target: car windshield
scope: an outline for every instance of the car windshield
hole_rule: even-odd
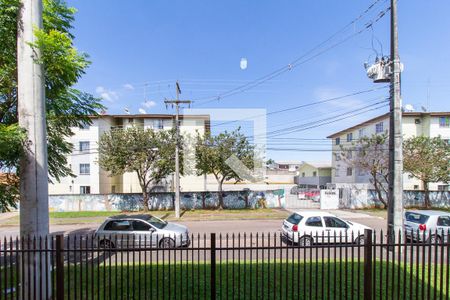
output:
[[[291,215],[286,219],[289,223],[297,225],[303,218],[302,216],[296,213],[294,213]]]
[[[162,220],[158,218],[153,216],[149,216],[149,219],[146,221],[149,223],[153,226],[159,229],[161,229],[167,226],[167,222]]]
[[[424,224],[428,221],[429,217],[429,216],[417,213],[410,212],[406,212],[405,217],[406,215],[406,221],[420,224]]]

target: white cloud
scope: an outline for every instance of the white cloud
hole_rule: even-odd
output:
[[[146,101],[142,103],[143,106],[149,109],[155,106],[156,106],[156,102],[152,101]]]
[[[133,85],[129,83],[127,83],[123,85],[124,89],[129,90],[134,90],[135,89]]]
[[[103,99],[109,102],[113,102],[119,98],[117,92],[110,90],[107,89],[102,86],[98,86],[96,89],[96,93]]]

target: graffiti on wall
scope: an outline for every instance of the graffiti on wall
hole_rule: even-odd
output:
[[[49,196],[49,206],[51,211],[137,211],[142,209],[142,194],[87,194],[83,195],[53,195]],[[281,208],[285,207],[285,198],[284,189],[269,191],[235,191],[223,192],[224,205],[226,209],[257,208],[263,206],[271,208]],[[180,196],[181,208],[189,210],[196,209],[213,209],[219,206],[218,192],[182,192]],[[151,194],[149,206],[149,210],[169,210],[174,208],[174,194],[165,192]]]

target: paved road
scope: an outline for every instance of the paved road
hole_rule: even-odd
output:
[[[258,232],[260,233],[275,232],[279,231],[283,220],[231,220],[229,221],[179,221],[178,223],[186,225],[191,233],[203,235],[213,232],[225,234],[251,232],[255,233]],[[342,218],[355,222],[360,223],[375,229],[377,231],[381,229],[386,230],[386,220],[376,217],[361,213],[357,213],[346,211],[329,211],[332,213]],[[92,233],[100,224],[96,223],[91,223],[87,224],[55,225],[50,226],[51,233],[80,234]],[[19,226],[0,226],[0,238],[6,237],[15,236],[19,234]]]

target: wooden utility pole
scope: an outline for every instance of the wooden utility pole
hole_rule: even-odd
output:
[[[42,12],[43,8],[42,0],[21,0],[17,31],[17,59],[18,81],[18,117],[20,127],[25,129],[27,137],[26,142],[25,154],[20,163],[20,233],[22,237],[28,236],[33,237],[46,236],[49,232],[48,183],[45,94],[43,65],[37,62],[41,57],[40,48],[34,48],[30,45],[36,41],[35,30],[43,27]],[[46,254],[24,255],[21,261],[23,270],[30,270],[31,277],[26,274],[21,274],[21,285],[25,295],[21,295],[21,299],[31,299],[32,295],[27,292],[35,290],[38,296],[42,291],[43,299],[50,298],[50,288],[46,291],[35,279],[40,278],[42,269],[36,267],[43,263]],[[40,282],[46,282],[45,278]]]
[[[166,105],[175,105],[176,109],[175,125],[176,133],[176,138],[175,161],[175,217],[180,219],[180,178],[179,157],[179,149],[180,145],[179,134],[179,109],[180,105],[185,104],[191,105],[191,101],[187,100],[179,100],[179,94],[181,94],[181,90],[178,82],[176,82],[176,100],[168,100],[164,101]]]
[[[391,0],[391,65],[392,71],[390,81],[390,116],[389,139],[389,182],[388,215],[388,225],[389,235],[397,233],[403,229],[403,155],[402,118],[400,84],[400,63],[398,49],[397,5],[397,0]]]

